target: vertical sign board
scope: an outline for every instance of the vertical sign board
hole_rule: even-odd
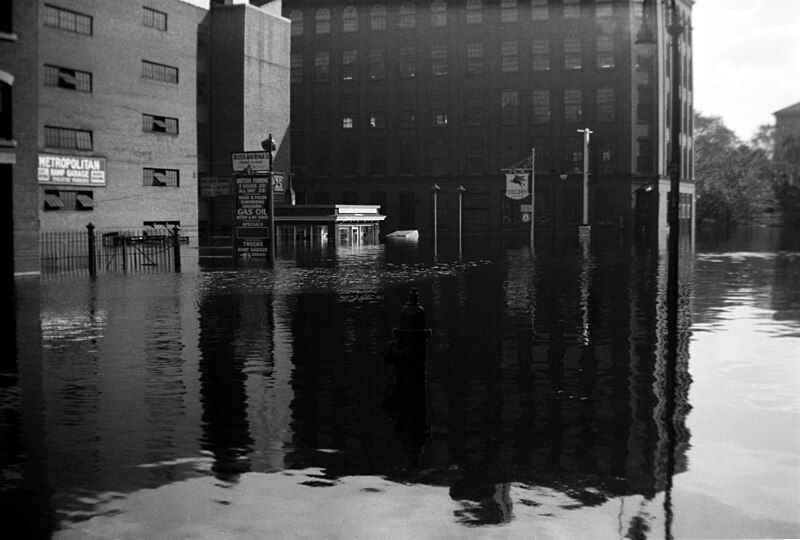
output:
[[[270,220],[270,214],[272,191],[270,187],[271,181],[269,175],[249,175],[234,177],[235,211],[234,222],[236,259],[244,255],[253,258],[271,259]]]

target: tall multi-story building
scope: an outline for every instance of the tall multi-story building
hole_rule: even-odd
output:
[[[7,216],[13,216],[13,245],[15,274],[39,272],[39,231],[81,230],[91,221],[97,228],[126,230],[178,225],[194,244],[201,226],[198,188],[204,176],[230,174],[230,152],[260,148],[260,142],[272,131],[278,144],[277,159],[288,161],[288,145],[281,145],[288,127],[289,57],[289,22],[281,16],[281,0],[254,2],[213,1],[208,9],[177,0],[18,0],[3,2],[0,32],[0,87],[2,91],[0,163]]]
[[[594,230],[637,230],[653,235],[666,229],[666,195],[669,190],[671,62],[669,27],[675,12],[685,27],[680,37],[681,84],[682,218],[692,216],[692,93],[690,15],[693,1],[617,0],[419,0],[398,2],[350,0],[284,0],[284,15],[291,20],[291,135],[293,183],[298,203],[379,203],[387,215],[385,230],[432,228],[433,218],[431,188],[436,184],[439,229],[455,229],[461,204],[465,232],[527,231],[522,210],[531,199],[517,201],[507,198],[504,171],[516,165],[530,168],[530,155],[535,154],[535,221],[539,233],[573,231],[582,220],[583,129],[589,128],[589,222]]]

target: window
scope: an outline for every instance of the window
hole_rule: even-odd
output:
[[[638,98],[636,118],[638,123],[647,123],[652,121],[653,113],[653,95],[650,85],[638,85],[637,90],[638,94]]]
[[[433,45],[431,49],[431,74],[435,76],[447,75],[447,50],[445,45]]]
[[[416,13],[415,6],[409,2],[403,2],[399,8],[399,15],[398,26],[402,29],[413,29],[416,25]]]
[[[291,21],[291,36],[299,36],[303,35],[303,16],[301,10],[294,10],[290,12],[289,17]]]
[[[167,14],[147,7],[143,7],[143,25],[146,27],[153,28],[158,30],[167,31]]]
[[[386,8],[381,4],[376,4],[371,8],[370,15],[370,26],[371,30],[386,30]]]
[[[386,152],[384,144],[372,144],[370,148],[370,173],[373,175],[382,175],[386,174]]]
[[[579,122],[582,118],[582,95],[580,89],[567,89],[564,93],[564,106],[565,122]]]
[[[575,37],[569,37],[564,39],[564,68],[570,70],[581,69],[582,65],[581,50],[581,44],[579,38]]]
[[[358,154],[356,145],[349,143],[345,143],[342,148],[342,162],[343,174],[346,176],[354,176],[358,174]]]
[[[615,113],[614,92],[613,88],[598,88],[596,92],[597,120],[600,122],[612,122],[615,118]]]
[[[343,32],[348,33],[357,32],[358,28],[358,12],[356,6],[345,6],[343,13]]]
[[[597,67],[603,69],[609,69],[614,67],[614,50],[613,37],[610,35],[599,35],[596,40],[597,62]]]
[[[510,125],[517,124],[519,115],[519,107],[518,92],[503,92],[501,95],[501,123],[504,125]]]
[[[54,190],[44,190],[44,210],[49,211],[92,211],[95,207],[92,191]]]
[[[355,121],[353,116],[351,115],[346,115],[342,117],[342,129],[353,129],[355,125]]]
[[[443,142],[435,141],[430,144],[428,148],[428,157],[430,173],[436,176],[442,176],[448,174],[448,160],[449,162],[448,147]]]
[[[145,78],[157,81],[178,84],[178,68],[160,64],[144,60],[142,60],[142,77]]]
[[[549,41],[546,39],[534,39],[532,43],[532,65],[533,71],[541,72],[542,71],[548,71],[550,68],[550,52]]]
[[[480,24],[482,21],[482,0],[466,0],[466,24]]]
[[[407,96],[401,96],[398,103],[399,117],[399,126],[402,128],[411,128],[416,126],[417,122],[415,102],[415,97],[406,95]]]
[[[164,133],[174,135],[178,135],[178,119],[160,116],[156,116],[147,114],[143,114],[143,132]]]
[[[501,0],[500,9],[500,18],[501,22],[516,22],[518,19],[518,4],[517,0]]]
[[[484,49],[482,43],[468,43],[466,53],[466,72],[469,74],[480,74],[484,72]]]
[[[446,26],[447,22],[447,7],[444,0],[435,0],[431,3],[430,12],[430,23],[432,27]]]
[[[179,170],[167,169],[143,168],[143,186],[170,187],[179,187]]]
[[[86,15],[73,11],[45,4],[44,19],[44,25],[75,33],[86,35],[92,35],[93,31],[93,20],[91,16]]]
[[[580,0],[563,0],[563,18],[580,18]]]
[[[330,53],[326,51],[324,52],[317,52],[315,56],[314,70],[315,82],[328,82],[330,75]]]
[[[0,139],[9,140],[13,140],[12,85],[0,80]],[[0,74],[5,74],[1,69]]]
[[[290,58],[290,83],[298,83],[302,82],[303,70],[303,60],[302,53],[291,53]]]
[[[540,90],[534,90],[532,98],[533,106],[533,124],[546,124],[550,122],[551,111],[550,106],[550,94],[549,90],[544,89]]]
[[[350,50],[344,50],[342,53],[342,80],[349,81],[353,80],[357,78],[357,65],[358,51],[354,49]]]
[[[383,51],[379,49],[374,49],[370,51],[369,77],[373,80],[381,80],[385,78],[385,64]]]
[[[516,41],[503,41],[501,44],[501,72],[517,72],[519,67],[518,50],[518,45]]]
[[[471,137],[467,140],[466,147],[466,168],[468,174],[475,174],[484,172],[485,163],[484,160],[485,149],[482,140],[478,137]]]
[[[386,121],[385,112],[378,110],[374,110],[370,112],[369,121],[369,128],[381,129],[386,128]]]
[[[471,104],[467,106],[465,113],[465,124],[469,126],[480,126],[485,124],[485,109],[483,106],[476,104]]]
[[[531,0],[531,20],[537,21],[548,20],[549,17],[548,0]]]
[[[431,109],[431,125],[434,127],[446,127],[448,124],[448,117],[447,112],[445,107],[441,106],[437,106]]]
[[[401,78],[412,78],[416,76],[417,65],[416,64],[416,49],[413,47],[403,47],[399,49],[398,64],[399,70]]]
[[[613,7],[612,0],[595,0],[595,15],[597,18],[612,17],[613,15]]]
[[[93,131],[47,126],[45,126],[45,146],[49,148],[86,150],[93,150]]]
[[[330,18],[331,20],[330,10],[327,8],[321,8],[317,10],[315,16],[315,28],[317,34],[330,34]]]
[[[653,145],[651,140],[647,139],[640,139],[638,142],[637,171],[641,173],[653,173]]]
[[[611,150],[606,147],[601,150],[600,155],[600,172],[604,174],[608,174],[612,172],[612,165],[611,167],[612,159],[612,155]]]
[[[45,65],[45,85],[91,93],[92,91],[92,75],[91,73],[50,65]]]
[[[415,146],[413,142],[401,142],[400,155],[399,173],[405,175],[412,175],[416,174],[416,166],[417,166]]]

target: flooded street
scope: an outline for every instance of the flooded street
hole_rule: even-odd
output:
[[[82,538],[528,538],[800,537],[800,243],[778,229],[763,228],[721,237],[699,234],[694,252],[683,252],[674,402],[667,403],[665,362],[667,274],[665,261],[647,250],[595,243],[588,255],[576,250],[531,254],[524,240],[465,241],[461,258],[455,245],[443,241],[436,252],[426,243],[310,249],[283,247],[274,269],[209,270],[197,268],[190,250],[180,274],[123,274],[17,281],[16,352],[3,362],[0,390],[0,514],[36,537]],[[426,385],[413,390],[399,386],[383,356],[412,287],[418,288],[431,336],[427,342]]]

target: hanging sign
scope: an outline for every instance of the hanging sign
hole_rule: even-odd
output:
[[[511,199],[518,200],[525,198],[529,195],[529,182],[528,184],[529,175],[524,173],[510,173],[506,175],[506,196]]]

